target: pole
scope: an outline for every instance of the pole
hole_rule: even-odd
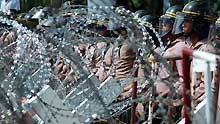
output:
[[[192,55],[193,51],[190,49],[185,48],[182,53],[182,57],[183,65],[182,63],[183,69],[183,94],[184,106],[184,110],[185,124],[191,124],[190,114],[191,110],[191,101],[190,94],[191,96],[190,89],[190,57],[188,56]]]
[[[136,122],[136,109],[137,103],[133,101],[132,104],[131,113],[131,117],[130,124],[135,124]],[[132,100],[135,100],[137,97],[137,81],[133,81],[132,84],[133,82],[132,87]],[[135,73],[135,78],[137,75],[137,70]]]
[[[217,74],[217,81],[216,79],[214,86],[215,84],[214,98],[214,124],[216,124],[217,116],[218,104],[219,90],[220,75],[220,62],[218,58],[217,61],[217,72],[216,70]]]
[[[206,98],[207,102],[206,103],[206,118],[207,116],[206,121],[206,123],[209,124],[213,124],[213,114],[212,116],[213,112],[212,114],[213,107],[212,104],[213,106],[212,102],[213,103],[211,87],[211,77],[210,66],[210,62],[206,61],[205,77],[205,84]]]

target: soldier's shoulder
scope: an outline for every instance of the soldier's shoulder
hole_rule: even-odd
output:
[[[187,47],[187,43],[185,42],[185,38],[184,37],[180,37],[178,38],[174,41],[175,43],[176,44],[172,47]]]

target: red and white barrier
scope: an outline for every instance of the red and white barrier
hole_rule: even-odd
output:
[[[190,124],[192,123],[192,119],[191,114],[188,113],[191,112],[192,108],[192,101],[190,97],[191,94],[192,96],[192,92],[193,92],[191,87],[195,80],[195,76],[194,78],[196,72],[203,72],[205,76],[205,85],[206,103],[205,101],[206,107],[206,112],[205,110],[206,116],[206,122],[207,124],[211,124],[216,123],[218,103],[219,81],[219,64],[215,63],[219,63],[219,59],[217,55],[212,54],[200,51],[194,51],[188,48],[184,48],[186,49],[183,49],[183,54],[182,58],[183,62],[183,80],[184,78],[183,87],[183,96],[185,108],[184,114],[185,120],[185,124]],[[218,78],[215,84],[216,91],[215,91],[214,95],[215,97],[213,97],[211,89],[211,81],[212,83],[211,75],[211,71],[213,71],[217,69],[218,71]],[[191,65],[190,56],[194,57],[193,58],[192,67],[192,81],[191,83],[190,73],[190,69]],[[214,102],[213,103],[213,98],[214,98]],[[218,65],[217,67],[215,66]]]

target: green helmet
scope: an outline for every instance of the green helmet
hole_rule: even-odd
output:
[[[149,15],[144,15],[141,19],[141,21],[147,22],[151,23],[154,28],[157,29],[158,29],[158,24],[159,26],[158,21],[158,17],[157,17],[153,15],[147,14]]]

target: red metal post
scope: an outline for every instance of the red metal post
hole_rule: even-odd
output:
[[[194,51],[188,48],[184,48],[186,49],[183,49],[182,56],[182,60],[183,64],[182,62],[183,70],[183,94],[184,106],[184,110],[185,124],[191,124],[192,122],[190,118],[190,113],[189,113],[191,110],[191,101],[190,94],[191,96],[190,89],[190,56],[192,56],[193,52]]]

